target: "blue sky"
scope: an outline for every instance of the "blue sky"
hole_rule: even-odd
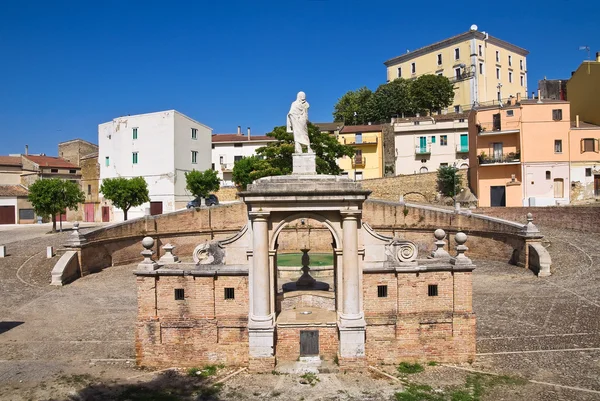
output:
[[[544,78],[567,78],[587,56],[578,46],[589,45],[593,56],[600,48],[600,32],[596,26],[600,16],[600,2],[594,1],[452,2],[354,1],[313,0],[295,1],[132,1],[47,1],[3,0],[0,4],[0,154],[21,153],[27,143],[31,152],[56,155],[58,142],[79,137],[97,143],[97,125],[123,115],[175,109],[213,128],[215,133],[234,133],[237,126],[251,127],[254,134],[262,134],[285,122],[285,116],[299,89],[307,92],[311,121],[332,121],[331,113],[336,100],[345,92],[365,85],[373,89],[386,80],[385,60],[417,48],[465,31],[473,24],[494,36],[528,49],[528,91],[537,89],[537,80]]]

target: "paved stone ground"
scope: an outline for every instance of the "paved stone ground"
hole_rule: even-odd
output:
[[[65,243],[68,232],[15,242],[9,248],[10,257],[0,261],[0,400],[78,400],[115,399],[103,392],[120,384],[156,380],[154,374],[132,367],[134,327],[136,309],[134,266],[112,267],[59,288],[49,286],[50,270],[58,258],[45,259],[45,246]],[[478,265],[474,278],[474,304],[478,319],[478,358],[472,365],[426,367],[425,372],[411,376],[411,380],[436,386],[462,384],[469,373],[465,369],[518,376],[541,383],[493,387],[483,399],[494,400],[600,400],[600,285],[600,239],[574,232],[544,230],[553,260],[553,276],[546,278],[537,278],[527,271],[504,263],[475,261]],[[320,375],[321,382],[312,387],[299,383],[299,378],[292,375],[263,375],[259,378],[243,373],[227,381],[218,399],[284,399],[331,400],[390,399],[401,386],[397,383],[370,375]],[[394,367],[381,367],[393,374]]]

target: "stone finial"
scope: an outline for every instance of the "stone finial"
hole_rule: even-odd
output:
[[[468,247],[464,245],[468,238],[466,234],[462,232],[458,232],[455,236],[455,241],[457,245],[456,248],[457,254],[455,258],[451,260],[451,264],[456,265],[471,265],[473,261],[463,254],[468,250]]]
[[[71,234],[67,242],[66,246],[69,247],[80,247],[83,245],[82,244],[86,242],[85,238],[79,231],[79,227],[80,223],[77,221],[73,223],[73,226]]]
[[[180,263],[179,258],[173,254],[173,250],[177,247],[169,243],[166,243],[162,248],[164,251],[164,255],[159,259],[160,264],[179,263]]]
[[[443,229],[436,229],[434,233],[434,237],[436,238],[435,244],[436,248],[431,254],[431,258],[438,259],[446,259],[446,260],[450,259],[450,255],[443,247],[447,244],[444,240],[446,234]]]
[[[144,256],[144,260],[138,265],[138,270],[154,271],[154,270],[158,269],[159,265],[152,258],[153,254],[155,253],[152,249],[155,243],[154,239],[151,237],[144,237],[142,241],[142,245],[145,249],[141,253],[142,256]]]
[[[523,228],[522,232],[526,235],[531,236],[536,236],[540,234],[540,232],[536,225],[533,222],[533,216],[531,213],[527,213],[527,223]]]

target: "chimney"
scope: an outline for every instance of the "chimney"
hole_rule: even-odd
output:
[[[600,52],[596,52],[596,62],[600,62]]]
[[[240,135],[241,137],[241,126],[238,125],[237,130],[237,135]]]
[[[537,93],[537,97],[538,99],[537,103],[543,103],[542,100],[541,94],[541,90],[538,89]]]
[[[248,140],[250,140],[251,134],[251,128],[249,127],[247,127],[247,134]]]
[[[579,128],[580,125],[579,120],[579,115],[576,115],[576,125],[575,123],[576,128]]]
[[[25,145],[25,156],[28,156],[28,145]]]

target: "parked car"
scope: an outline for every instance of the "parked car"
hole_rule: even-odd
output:
[[[209,194],[205,199],[205,205],[208,206],[219,205],[219,201],[217,196],[213,194]],[[187,209],[199,207],[201,206],[201,198],[199,197],[187,203]]]

